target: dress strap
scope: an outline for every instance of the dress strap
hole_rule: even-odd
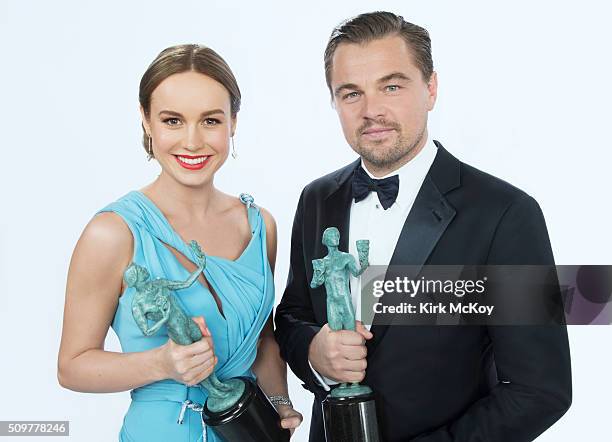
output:
[[[257,221],[259,213],[259,209],[254,203],[254,198],[249,194],[245,193],[241,193],[239,198],[242,203],[246,205],[247,209],[247,213],[248,219],[252,234],[254,234],[256,230],[257,226]]]

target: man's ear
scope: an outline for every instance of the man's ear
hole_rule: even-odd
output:
[[[438,81],[437,76],[437,72],[433,71],[429,80],[427,87],[428,87],[429,99],[429,109],[427,110],[433,110],[437,97]]]
[[[139,109],[141,116],[142,121],[142,125],[147,135],[151,136],[150,124],[147,117],[143,107],[141,106],[143,105],[139,105]]]

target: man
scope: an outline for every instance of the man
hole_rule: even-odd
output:
[[[340,248],[356,255],[353,245],[357,239],[370,239],[370,264],[377,265],[550,265],[554,263],[544,219],[537,202],[519,189],[463,163],[430,138],[427,129],[428,112],[433,109],[437,94],[437,77],[433,69],[428,31],[386,11],[361,15],[340,25],[332,34],[325,52],[326,80],[347,141],[361,159],[307,185],[300,196],[292,232],[290,270],[287,286],[276,314],[276,334],[282,355],[307,389],[315,394],[309,441],[325,441],[320,403],[333,383],[363,381],[379,395],[380,421],[384,441],[459,441],[516,442],[533,440],[563,415],[571,403],[570,359],[566,331],[564,326],[388,326],[375,320],[370,330],[359,323],[356,331],[331,331],[327,323],[324,289],[310,289],[313,272],[311,260],[326,254],[320,238],[325,227],[338,227],[341,238]],[[357,303],[358,280],[351,280],[352,294]]]

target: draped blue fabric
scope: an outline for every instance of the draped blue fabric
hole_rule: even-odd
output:
[[[272,311],[274,300],[274,285],[266,248],[266,230],[262,215],[249,196],[242,194],[241,199],[246,205],[252,238],[240,256],[235,260],[208,255],[204,276],[221,301],[222,315],[211,292],[197,280],[190,288],[173,292],[181,306],[191,316],[203,316],[212,335],[218,363],[215,369],[217,376],[222,380],[238,376],[254,377],[251,367],[255,359],[259,334]],[[202,441],[203,425],[198,412],[187,409],[183,424],[177,423],[182,404],[186,399],[201,404],[207,399],[206,391],[198,387],[188,387],[172,380],[164,380],[135,389],[131,393],[132,401],[119,436],[121,441]],[[171,247],[192,261],[196,261],[190,248],[173,229],[161,211],[141,192],[133,191],[101,210],[101,212],[113,212],[121,216],[133,234],[134,240],[133,262],[147,268],[152,277],[180,281],[187,279],[190,274],[167,247]],[[120,298],[112,326],[119,339],[123,352],[137,352],[159,347],[168,340],[167,330],[164,326],[153,336],[144,336],[132,317],[131,306],[135,288],[127,288]],[[218,441],[212,431],[207,431],[208,441]]]

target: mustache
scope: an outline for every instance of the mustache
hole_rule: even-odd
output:
[[[399,132],[401,128],[397,122],[383,119],[377,120],[366,120],[357,130],[357,134],[360,135],[370,128],[374,126],[389,128],[393,129]]]

